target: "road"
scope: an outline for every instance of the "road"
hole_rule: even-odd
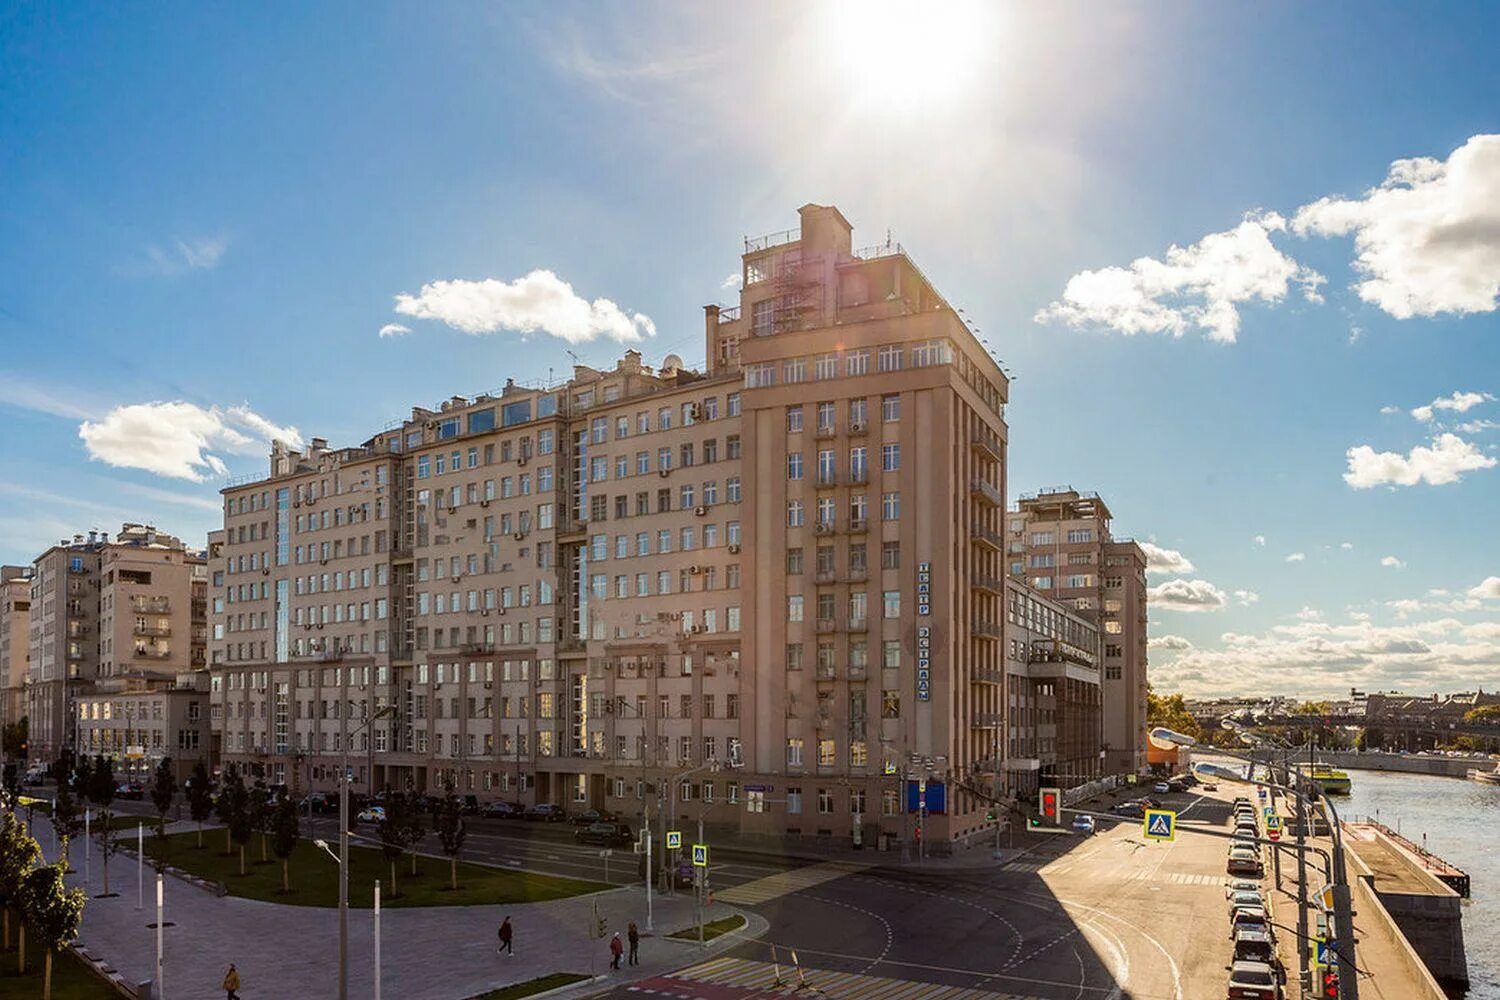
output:
[[[800,981],[788,967],[795,956],[806,982],[831,997],[1016,997],[1077,1000],[1107,998],[1142,1000],[1194,1000],[1223,995],[1230,949],[1224,892],[1226,840],[1192,835],[1191,828],[1228,832],[1231,793],[1167,795],[1167,806],[1178,808],[1183,831],[1175,842],[1153,843],[1143,840],[1139,821],[1123,823],[1087,838],[1064,833],[1020,861],[999,869],[863,870],[749,903],[771,922],[769,934],[718,959],[611,993],[616,998],[639,997],[643,989],[671,990],[692,983],[689,995],[736,1000],[771,994],[779,963],[783,982]],[[736,903],[734,889],[719,898]]]

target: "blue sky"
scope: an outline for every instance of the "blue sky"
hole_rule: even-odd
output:
[[[266,436],[290,431],[352,444],[416,404],[567,371],[569,352],[606,365],[627,345],[702,362],[701,305],[733,299],[740,237],[795,226],[798,204],[835,202],[855,224],[857,244],[898,239],[1011,370],[1011,492],[1064,483],[1103,493],[1116,513],[1116,530],[1171,550],[1152,577],[1155,683],[1196,693],[1500,686],[1500,546],[1490,522],[1500,503],[1500,321],[1500,139],[1500,62],[1492,57],[1500,13],[1479,3],[1415,10],[1369,5],[940,5],[917,17],[896,6],[801,3],[742,6],[432,5],[13,7],[0,15],[0,466],[0,560],[24,561],[64,534],[145,519],[199,541],[214,522],[221,477],[263,470]],[[1455,406],[1419,420],[1409,412],[1442,397]]]

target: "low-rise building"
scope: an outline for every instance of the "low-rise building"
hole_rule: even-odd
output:
[[[180,674],[170,682],[133,678],[102,681],[76,699],[78,754],[112,759],[118,780],[147,784],[163,757],[170,758],[178,783],[185,781],[198,763],[210,766],[211,732],[209,706],[209,677],[206,671],[190,671]]]

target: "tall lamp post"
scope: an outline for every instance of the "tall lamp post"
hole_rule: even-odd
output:
[[[1337,812],[1325,795],[1322,800],[1328,812],[1333,840],[1333,885],[1335,952],[1340,961],[1340,973],[1338,977],[1339,1000],[1358,1000],[1358,971],[1351,896],[1347,876],[1344,847]],[[1292,769],[1288,774],[1291,784],[1282,786],[1268,781],[1267,786],[1295,797],[1298,803],[1299,831],[1305,830],[1311,808],[1308,793],[1299,787],[1305,779],[1311,789],[1313,782]],[[1161,727],[1149,731],[1149,739],[1159,746],[1191,748],[1199,744],[1195,738]],[[1299,955],[1305,955],[1307,889],[1304,863],[1299,866],[1298,931],[1303,940],[1299,940]],[[1243,779],[1229,768],[1214,768],[1213,773],[1235,780],[1251,781],[1257,760],[1222,748],[1210,747],[1213,752],[1247,763],[1251,769]]]
[[[340,818],[338,863],[339,867],[339,950],[338,954],[339,1000],[348,1000],[348,918],[349,798],[349,748],[352,738],[378,720],[395,714],[395,706],[387,705],[376,711],[351,732],[346,731],[345,736],[341,741],[341,766],[339,774],[339,812]],[[347,720],[347,709],[342,716]]]

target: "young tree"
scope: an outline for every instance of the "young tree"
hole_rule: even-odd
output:
[[[3,910],[3,922],[4,928],[3,947],[9,949],[11,917],[13,911],[18,911],[21,888],[24,878],[41,859],[41,848],[22,826],[12,813],[7,813],[0,820],[0,906]],[[21,947],[24,959],[24,924],[21,932],[23,939]]]
[[[462,813],[462,804],[454,792],[452,782],[445,785],[445,794],[435,818],[435,831],[439,839],[443,853],[450,858],[450,889],[457,890],[457,860],[463,846],[466,835],[466,826]]]
[[[246,849],[254,830],[251,807],[251,794],[236,771],[231,780],[227,778],[221,796],[221,807],[228,800],[226,811],[221,814],[227,823],[231,845],[238,846],[239,858],[239,875],[246,875]]]
[[[92,787],[92,760],[86,754],[78,758],[76,767],[71,776],[71,789],[78,798],[86,800]],[[59,785],[63,782],[59,781]]]
[[[257,779],[248,791],[247,804],[247,821],[252,831],[260,834],[261,863],[268,863],[267,850],[268,835],[275,808],[269,790],[263,780]]]
[[[407,847],[412,828],[410,814],[412,805],[404,794],[397,792],[388,796],[384,805],[385,818],[380,821],[377,828],[383,854],[389,865],[391,877],[391,898],[400,896],[397,886],[397,863]]]
[[[270,820],[272,849],[282,865],[282,893],[290,893],[289,868],[289,860],[296,847],[300,834],[299,818],[296,802],[287,795],[283,794],[277,800],[275,805],[270,811]]]
[[[66,867],[62,862],[35,868],[27,874],[21,892],[23,919],[38,941],[46,949],[43,1000],[51,1000],[51,982],[54,953],[66,947],[76,936],[86,898],[82,888],[67,888],[64,878]]]
[[[29,751],[29,718],[24,716],[15,722],[6,724],[0,731],[0,749],[7,760],[26,761]]]
[[[410,874],[414,879],[418,874],[417,848],[427,832],[426,815],[426,802],[413,794],[407,798],[405,842],[410,852]]]
[[[97,756],[89,773],[88,782],[83,792],[89,800],[102,808],[108,808],[114,800],[116,793],[116,781],[112,761],[102,756]]]
[[[74,796],[69,782],[65,780],[59,782],[51,816],[51,823],[61,843],[62,856],[66,865],[70,855],[69,841],[82,830],[83,822],[78,803]]]
[[[232,828],[236,812],[246,809],[246,792],[243,780],[237,767],[232,764],[225,769],[220,785],[220,791],[215,807],[216,815],[226,830],[226,855],[232,854],[234,841]]]
[[[177,784],[170,758],[163,757],[154,772],[149,796],[157,813],[157,818],[153,825],[154,856],[153,865],[159,873],[163,871],[167,863],[167,854],[168,842],[165,831],[167,814],[173,805],[177,790]]]
[[[211,780],[205,765],[201,759],[196,765],[187,787],[186,794],[191,818],[198,826],[197,846],[200,850],[203,846],[203,824],[213,812],[214,808]]]

